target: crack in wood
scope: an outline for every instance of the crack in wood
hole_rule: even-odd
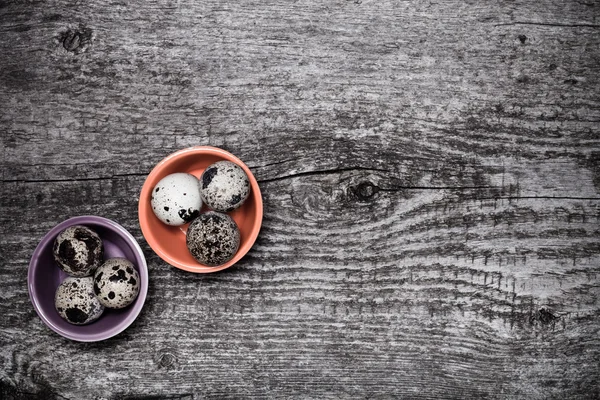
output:
[[[279,176],[272,178],[265,178],[257,180],[260,183],[267,183],[291,179],[300,177],[313,176],[325,175],[338,174],[343,172],[356,171],[370,171],[383,172],[390,173],[390,171],[385,169],[374,168],[364,167],[346,167],[344,168],[337,168],[325,170],[318,170],[308,171]]]
[[[145,173],[129,173],[127,174],[117,174],[109,176],[100,177],[80,178],[74,178],[52,179],[4,179],[0,182],[7,183],[42,183],[65,182],[69,182],[92,181],[98,181],[109,180],[117,178],[135,177],[146,176],[149,174]]]
[[[499,189],[503,189],[502,186],[448,186],[407,186],[394,185],[393,187],[379,188],[382,192],[393,192],[407,190],[455,190],[459,191],[468,190]]]
[[[479,198],[479,200],[510,200],[508,201],[517,200],[528,200],[526,199],[533,200],[584,200],[595,201],[600,200],[600,197],[589,197],[567,196],[549,196],[540,195],[536,196],[505,196],[491,197]]]
[[[504,26],[524,25],[541,26],[556,27],[577,28],[581,28],[579,27],[588,28],[600,28],[600,25],[596,24],[568,24],[554,23],[526,21],[514,21],[516,22],[504,23],[494,24],[495,27]]]

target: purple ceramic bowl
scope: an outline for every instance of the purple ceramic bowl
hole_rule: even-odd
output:
[[[96,216],[79,216],[67,220],[57,225],[46,234],[35,250],[31,259],[28,272],[28,288],[31,301],[38,315],[48,327],[64,337],[77,341],[86,342],[93,342],[107,339],[118,334],[127,328],[138,316],[145,302],[148,286],[148,272],[146,262],[142,251],[134,237],[120,225],[108,219]],[[139,294],[133,304],[121,310],[106,309],[103,315],[97,320],[87,325],[72,325],[61,318],[55,309],[54,302],[55,291],[59,285],[68,275],[58,267],[53,257],[52,250],[54,240],[61,231],[72,225],[84,225],[96,231],[104,243],[104,258],[124,257],[131,261],[139,272],[141,284]]]

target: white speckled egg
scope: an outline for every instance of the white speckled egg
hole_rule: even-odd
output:
[[[68,322],[77,325],[83,325],[94,321],[102,315],[104,308],[95,295],[93,290],[94,280],[92,277],[68,277],[58,287],[55,294],[55,307],[60,316]]]
[[[97,270],[94,276],[94,292],[101,304],[106,307],[114,309],[124,308],[133,302],[138,295],[140,288],[140,278],[138,273],[131,262],[124,258],[113,258],[108,260],[101,266]]]
[[[198,179],[193,175],[186,173],[174,173],[163,178],[154,188],[151,195],[151,205],[154,213],[163,223],[174,226],[179,226],[191,221],[199,214],[202,204],[200,193],[200,185]]]
[[[234,163],[229,161],[219,161],[209,166],[204,172],[200,180],[201,184],[201,192],[202,201],[213,210],[221,212],[227,212],[232,211],[240,207],[248,197],[250,192],[250,184],[249,179],[245,172],[241,167]]]

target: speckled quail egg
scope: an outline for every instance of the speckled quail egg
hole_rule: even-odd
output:
[[[186,241],[188,249],[194,258],[199,262],[205,265],[214,266],[222,265],[234,257],[240,245],[240,232],[236,223],[229,215],[213,211],[209,211],[197,217],[190,225],[187,232]]]
[[[103,244],[98,234],[86,226],[76,225],[67,228],[58,234],[54,242],[53,249],[54,258],[60,268],[69,275],[80,277],[91,275],[101,264],[103,260]]]
[[[58,287],[55,294],[55,307],[60,316],[68,322],[77,325],[83,325],[94,321],[102,315],[104,308],[95,295],[93,289],[94,281],[92,277],[67,277]]]
[[[167,176],[160,180],[152,191],[151,198],[151,205],[154,213],[163,223],[174,226],[179,226],[191,221],[199,214],[202,204],[200,193],[200,185],[198,179],[193,175],[186,173],[175,173]]]
[[[101,304],[107,308],[118,309],[126,307],[134,301],[138,294],[140,289],[140,278],[138,273],[133,264],[128,260],[124,258],[111,258],[98,268],[94,276],[94,292]]]
[[[223,212],[228,212],[240,207],[248,197],[250,192],[250,184],[248,176],[242,168],[233,162],[227,161],[219,161],[209,166],[204,172],[200,180],[201,184],[201,189],[200,191],[202,199],[207,206],[216,211]]]

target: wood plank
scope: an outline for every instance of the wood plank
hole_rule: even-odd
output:
[[[0,5],[0,135],[2,157],[0,271],[0,398],[267,398],[600,398],[600,279],[600,45],[598,4],[585,1],[500,2],[334,1],[143,1],[124,2],[100,0],[84,3],[53,0],[40,2],[5,2]],[[142,238],[137,219],[137,201],[145,176],[158,161],[174,150],[193,145],[216,145],[234,153],[248,164],[259,181],[264,196],[265,218],[257,244],[234,269],[199,277],[168,266],[154,254]],[[152,274],[147,303],[139,319],[124,333],[103,343],[81,344],[62,339],[43,325],[28,301],[26,285],[27,262],[40,238],[59,221],[79,214],[99,214],[123,224],[141,243]]]

